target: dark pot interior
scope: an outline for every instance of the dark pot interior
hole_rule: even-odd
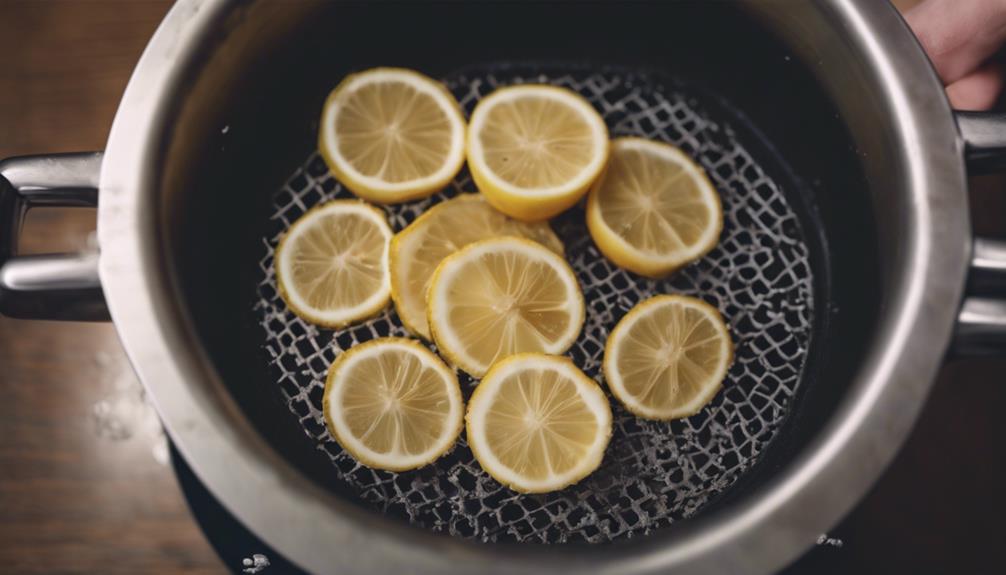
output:
[[[279,12],[261,4],[237,9],[221,23],[221,35],[207,46],[207,57],[191,69],[161,161],[161,203],[153,219],[163,240],[163,265],[179,288],[178,308],[190,317],[194,337],[244,413],[274,449],[319,483],[340,491],[333,467],[292,418],[270,374],[259,325],[250,310],[254,304],[263,229],[267,226],[272,194],[315,147],[318,115],[327,92],[348,72],[380,65],[409,66],[436,78],[472,64],[503,61],[548,61],[593,66],[613,65],[664,71],[722,99],[734,112],[739,132],[765,170],[791,185],[784,191],[799,213],[813,256],[815,303],[814,335],[798,396],[792,400],[784,428],[751,471],[707,507],[731,506],[765,483],[805,448],[832,416],[870,344],[887,286],[879,272],[884,251],[878,247],[873,206],[898,201],[900,188],[865,178],[871,164],[889,161],[880,155],[858,156],[859,143],[884,126],[863,127],[872,107],[867,96],[856,118],[840,111],[803,61],[748,14],[730,5],[708,3],[515,5],[487,3],[373,5],[361,3],[302,5]],[[850,135],[849,124],[857,124],[858,141]]]

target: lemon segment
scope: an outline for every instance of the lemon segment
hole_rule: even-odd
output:
[[[563,353],[573,344],[584,322],[584,302],[575,275],[564,259],[536,242],[521,238],[504,237],[475,242],[443,260],[434,273],[427,296],[428,321],[433,338],[444,357],[473,376],[480,377],[498,360],[520,352]]]
[[[637,305],[620,320],[606,342],[603,369],[608,386],[614,396],[634,414],[648,419],[667,420],[694,415],[713,398],[721,386],[733,358],[733,347],[728,330],[720,314],[715,308],[699,299],[676,295],[664,295],[651,298]]]
[[[591,188],[587,206],[587,223],[592,237],[603,254],[619,266],[648,277],[662,277],[708,253],[717,243],[723,224],[722,210],[718,194],[701,168],[679,149],[664,143],[638,138],[619,138],[612,142],[611,154],[605,172]]]
[[[465,122],[458,103],[443,85],[415,71],[396,68],[376,68],[347,76],[329,95],[324,105],[319,132],[319,151],[330,169],[343,184],[359,197],[377,203],[399,203],[427,196],[445,187],[462,167],[464,160]]]
[[[512,356],[494,365],[476,389],[469,403],[466,419],[467,438],[473,452],[483,469],[498,481],[516,491],[528,493],[541,493],[561,489],[586,477],[600,465],[611,435],[612,417],[608,401],[600,387],[585,375],[567,358],[530,353]]]
[[[329,369],[323,401],[324,414],[329,430],[342,447],[361,463],[373,468],[396,471],[418,468],[431,462],[448,451],[454,444],[463,424],[464,407],[457,375],[435,355],[416,341],[403,338],[381,338],[363,344],[342,353]]]
[[[425,297],[435,269],[443,259],[470,243],[484,239],[501,236],[517,236],[535,240],[559,255],[563,255],[563,245],[547,223],[525,223],[510,218],[490,206],[481,194],[465,194],[432,207],[393,238],[390,251],[391,295],[401,320],[411,332],[431,340],[427,319]]]
[[[305,320],[329,328],[342,327],[376,313],[386,306],[390,297],[390,280],[388,270],[388,250],[392,234],[383,212],[358,200],[337,200],[311,209],[296,221],[281,240],[275,254],[275,270],[279,293],[290,309]]]
[[[550,218],[573,206],[600,174],[608,155],[608,133],[603,119],[587,100],[568,89],[539,85],[521,85],[496,90],[478,103],[471,117],[467,138],[467,158],[474,181],[493,206],[512,217],[527,221],[538,221]]]

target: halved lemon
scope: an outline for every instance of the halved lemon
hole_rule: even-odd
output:
[[[434,273],[427,296],[428,322],[435,342],[444,357],[473,376],[480,377],[498,360],[520,352],[564,353],[572,344],[581,330],[584,319],[584,301],[574,273],[562,257],[533,241],[514,237],[505,237],[485,240],[471,244],[443,260]]]
[[[409,330],[427,339],[431,338],[426,316],[425,296],[435,269],[443,259],[470,243],[484,239],[501,236],[520,236],[536,241],[558,254],[563,255],[563,245],[547,223],[526,223],[511,219],[490,206],[481,194],[464,194],[433,207],[396,235],[391,244],[390,261],[392,297],[401,320]]]
[[[338,328],[373,315],[385,307],[390,297],[390,280],[388,270],[388,251],[392,233],[383,212],[358,200],[337,200],[312,208],[297,220],[286,233],[276,250],[274,263],[279,293],[292,311],[306,320],[325,327]]]
[[[478,103],[471,117],[467,139],[467,158],[474,181],[493,206],[512,217],[527,221],[537,221],[550,218],[574,205],[603,170],[608,154],[608,133],[603,119],[586,99],[568,89],[541,85],[521,85],[496,90]]]
[[[443,188],[459,172],[464,160],[465,123],[458,103],[443,85],[415,71],[396,68],[376,68],[348,76],[331,92],[324,105],[319,131],[319,149],[328,166],[340,181],[361,198],[378,203],[398,203],[427,196]]]
[[[587,223],[592,237],[603,254],[618,265],[636,273],[650,277],[662,277],[708,253],[717,244],[723,224],[722,210],[718,194],[703,170],[679,149],[665,143],[638,138],[620,138],[613,141],[607,168],[591,189],[587,206]]]
[[[606,343],[603,369],[608,386],[614,396],[634,414],[648,419],[667,420],[685,417],[695,414],[712,399],[720,388],[733,357],[733,347],[728,330],[719,312],[706,302],[695,298],[677,295],[661,295],[649,299],[637,305],[622,318],[611,333]]]
[[[475,390],[469,403],[466,419],[467,438],[473,453],[484,470],[497,480],[515,491],[533,493],[555,491],[577,482],[593,472],[600,464],[611,436],[612,416],[608,401],[600,387],[580,371],[569,358],[530,353],[512,356],[494,365]]]
[[[323,401],[324,414],[329,430],[342,447],[360,462],[370,467],[392,471],[401,471],[420,467],[433,461],[448,451],[454,444],[463,424],[464,407],[457,375],[434,354],[416,341],[403,338],[380,338],[347,350],[338,357],[329,370]]]

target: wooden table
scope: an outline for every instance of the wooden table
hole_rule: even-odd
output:
[[[178,573],[207,574],[227,572],[191,518],[166,458],[166,447],[155,414],[144,406],[139,387],[111,324],[85,324],[0,320],[0,573],[49,573],[113,574]],[[103,149],[119,99],[139,55],[170,3],[165,1],[46,1],[0,2],[0,157],[30,153]],[[94,210],[40,210],[32,212],[23,235],[23,252],[70,251],[84,245],[94,226]]]
[[[147,408],[111,325],[0,320],[0,573],[226,573],[193,521],[165,460],[164,443],[154,414]],[[955,362],[944,369],[918,427],[889,472],[851,516],[830,535],[843,543],[822,546],[791,570],[795,573],[997,573],[1006,515],[1006,361]],[[101,149],[131,68],[170,3],[163,1],[0,1],[0,155]],[[25,232],[24,249],[35,252],[74,249],[86,242],[95,217],[91,211],[54,210],[33,212]],[[1001,234],[1006,228],[1006,190],[1001,181],[987,180],[973,192],[978,230]]]

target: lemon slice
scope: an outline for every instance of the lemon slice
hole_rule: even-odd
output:
[[[493,237],[508,235],[524,237],[538,242],[558,254],[563,255],[563,245],[547,223],[527,223],[514,220],[493,209],[480,194],[465,194],[436,205],[395,236],[391,244],[390,260],[392,297],[401,320],[409,330],[427,339],[431,338],[427,321],[425,297],[434,271],[442,260],[462,247],[476,241]]]
[[[608,133],[603,119],[587,100],[568,89],[539,85],[523,85],[496,90],[478,103],[471,117],[467,140],[467,158],[474,181],[494,207],[520,220],[534,221],[547,219],[573,206],[600,174],[608,155]]]
[[[480,377],[499,359],[521,352],[563,353],[570,347],[581,330],[584,319],[584,301],[574,274],[564,259],[536,242],[514,237],[503,237],[473,243],[443,260],[434,273],[427,296],[428,322],[435,342],[444,357],[473,376]]]
[[[498,481],[516,491],[528,493],[539,493],[558,490],[583,479],[599,466],[611,435],[612,415],[607,399],[599,386],[585,375],[567,358],[530,353],[512,356],[494,365],[475,390],[469,403],[466,419],[467,438],[473,453],[483,469]]]
[[[328,166],[340,181],[361,198],[378,203],[397,203],[427,196],[444,187],[459,172],[464,160],[465,123],[458,103],[442,84],[414,71],[394,68],[376,68],[346,77],[331,93],[325,102],[319,132],[319,149]]]
[[[727,328],[719,312],[712,306],[696,298],[674,295],[663,295],[651,298],[637,305],[619,321],[607,340],[603,364],[604,374],[611,393],[634,414],[649,419],[668,420],[694,415],[716,395],[732,361],[733,347]]]
[[[280,242],[275,255],[275,270],[280,295],[291,310],[306,320],[330,328],[342,327],[376,313],[387,305],[390,295],[390,283],[388,269],[388,249],[392,234],[383,212],[358,200],[340,200],[327,203],[308,211],[294,223]]]
[[[334,362],[329,371],[323,401],[324,415],[330,431],[342,447],[360,462],[370,467],[392,471],[402,471],[426,465],[445,453],[453,446],[462,427],[464,406],[456,374],[435,355],[416,341],[403,338],[381,338],[363,344],[346,351]]]
[[[613,141],[607,169],[590,190],[587,207],[587,223],[592,237],[603,254],[618,265],[641,275],[652,277],[662,277],[709,252],[717,243],[724,222],[719,196],[702,169],[677,148],[664,143],[637,138],[620,138]]]

